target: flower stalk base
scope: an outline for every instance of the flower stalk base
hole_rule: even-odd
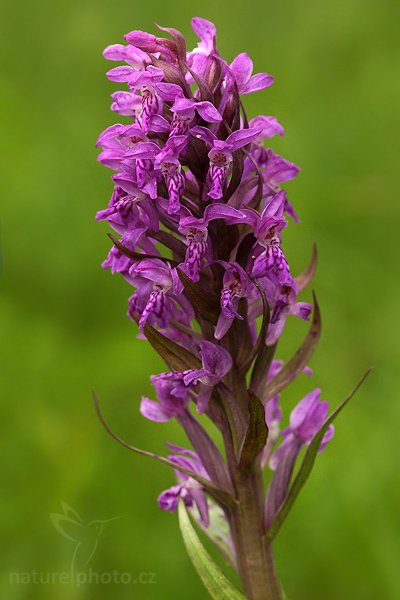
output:
[[[264,514],[264,507],[260,500],[264,496],[256,490],[262,490],[262,472],[259,466],[249,471],[236,473],[236,488],[238,503],[230,512],[229,518],[233,540],[236,552],[237,566],[245,594],[251,600],[283,600],[281,586],[276,571],[271,543],[266,540],[263,526]]]

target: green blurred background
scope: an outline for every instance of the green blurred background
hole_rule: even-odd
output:
[[[272,145],[304,170],[286,189],[302,220],[301,226],[292,225],[286,235],[286,248],[296,273],[308,262],[312,242],[317,241],[321,260],[315,284],[323,312],[324,332],[319,349],[312,361],[314,382],[303,377],[283,395],[286,410],[315,384],[333,404],[340,401],[368,366],[375,365],[375,372],[337,423],[336,438],[323,456],[276,543],[277,563],[288,596],[293,600],[363,600],[400,598],[399,560],[400,490],[398,458],[400,407],[398,396],[400,283],[398,278],[400,85],[399,3],[395,0],[279,1],[204,0],[200,5],[181,0],[171,3],[86,0],[3,3],[0,14],[3,69],[1,74],[2,152],[1,200],[2,270],[1,324],[2,328],[0,448],[1,599],[182,599],[207,597],[182,547],[176,516],[160,512],[156,504],[157,495],[174,480],[167,468],[129,453],[105,434],[93,413],[90,390],[97,390],[109,423],[122,437],[141,447],[164,452],[164,440],[185,441],[174,423],[158,426],[143,419],[137,411],[141,394],[153,394],[147,376],[164,368],[152,350],[136,337],[136,328],[125,316],[129,286],[99,267],[109,247],[105,226],[94,223],[94,212],[106,206],[111,192],[110,172],[96,163],[95,141],[99,132],[115,120],[109,109],[109,94],[118,87],[106,80],[102,49],[132,29],[154,30],[152,21],[183,30],[191,47],[195,42],[189,19],[198,14],[217,23],[220,50],[227,59],[245,50],[254,58],[256,71],[265,70],[277,76],[274,88],[245,99],[249,115],[275,114],[286,128],[286,136]],[[68,585],[10,583],[10,572],[61,572],[69,570],[74,544],[55,530],[48,514],[62,512],[61,501],[70,504],[85,521],[122,517],[105,525],[90,566],[94,572],[127,572],[146,580],[155,572],[156,583],[86,585],[72,591]],[[305,325],[291,321],[281,353],[285,358],[304,336]]]

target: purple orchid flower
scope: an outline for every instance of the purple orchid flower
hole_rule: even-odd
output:
[[[260,116],[255,117],[249,121],[249,128],[258,129],[260,132],[256,139],[252,143],[250,149],[250,156],[246,156],[244,173],[246,177],[254,173],[254,162],[262,168],[267,159],[267,150],[263,147],[264,140],[274,137],[275,135],[284,136],[284,128],[275,117],[271,116],[260,115]]]
[[[190,133],[197,138],[201,139],[211,147],[208,157],[210,158],[210,166],[208,174],[208,183],[209,189],[208,196],[214,200],[219,200],[223,195],[223,188],[229,166],[233,159],[233,153],[249,143],[258,136],[259,131],[251,129],[239,130],[230,134],[225,141],[218,139],[212,131],[200,126],[192,128]]]
[[[135,47],[135,49],[139,49],[146,53],[156,54],[157,55],[164,60],[174,62],[176,59],[176,54],[173,43],[168,38],[161,38],[140,30],[134,30],[125,35],[124,38],[129,44]]]
[[[185,176],[180,163],[179,158],[180,154],[185,151],[187,144],[187,140],[186,136],[175,136],[169,139],[162,150],[155,142],[140,143],[127,154],[131,158],[151,161],[146,169],[158,169],[164,177],[167,186],[169,198],[168,213],[173,214],[179,212],[180,206],[180,199],[184,192],[185,188]]]
[[[214,24],[206,19],[196,17],[191,20],[193,31],[202,40],[198,43],[197,47],[187,54],[187,63],[196,74],[203,78],[204,78],[212,63],[216,52],[216,29]],[[189,74],[186,79],[191,83],[195,80]]]
[[[162,70],[150,65],[143,70],[137,70],[132,67],[128,66],[115,67],[107,72],[107,76],[111,81],[118,82],[127,82],[131,91],[140,91],[142,100],[142,110],[140,116],[137,120],[139,125],[146,131],[151,116],[162,112],[163,105],[163,101],[159,93],[161,88],[160,84],[164,78],[164,74]]]
[[[314,437],[322,426],[328,413],[329,405],[327,401],[321,401],[320,396],[321,390],[318,387],[302,399],[292,411],[290,417],[290,426],[282,431],[283,442],[272,456],[270,460],[269,465],[273,470],[277,469],[280,462],[285,455],[289,453],[297,455],[303,445],[309,445]],[[322,440],[319,452],[323,451],[328,443],[332,438],[334,434],[334,426],[330,425]]]
[[[243,95],[262,90],[272,85],[274,81],[274,77],[265,73],[259,73],[255,75],[252,75],[253,69],[253,63],[247,53],[243,52],[237,56],[229,66],[229,72],[237,86],[239,94]],[[227,81],[228,90],[232,85],[229,81],[230,78],[228,74]]]
[[[278,121],[275,117],[271,116],[260,115],[251,119],[249,122],[249,127],[253,129],[258,129],[260,132],[257,138],[252,143],[257,146],[262,146],[263,140],[269,138],[271,138],[278,134],[280,136],[284,136],[284,128]]]
[[[187,507],[191,507],[196,504],[202,524],[207,527],[209,523],[209,519],[208,504],[204,489],[198,482],[184,473],[179,471],[179,467],[183,467],[196,473],[206,479],[210,479],[203,465],[200,458],[196,453],[168,443],[168,447],[173,451],[180,454],[170,454],[168,458],[177,465],[176,473],[180,483],[162,492],[158,499],[158,504],[162,510],[167,510],[172,512],[176,511],[180,499],[182,499]]]
[[[112,169],[127,171],[128,175],[135,174],[135,183],[139,189],[148,194],[154,199],[156,195],[156,187],[152,170],[152,161],[137,159],[132,163],[131,157],[132,149],[141,144],[148,142],[148,138],[142,129],[136,125],[130,125],[126,126],[119,126],[117,129],[109,128],[102,133],[98,140],[97,145],[102,145],[104,149],[98,157],[98,161]]]
[[[261,463],[264,468],[269,463],[274,447],[279,438],[280,426],[283,416],[283,414],[279,404],[280,398],[280,394],[276,394],[264,404],[266,425],[268,426],[268,436],[267,443],[263,450],[261,457]],[[273,360],[270,367],[265,383],[269,383],[281,370],[284,364],[282,360]],[[307,365],[302,371],[308,376],[311,376],[313,372]]]
[[[181,207],[180,215],[179,230],[186,237],[187,249],[185,259],[182,268],[187,275],[194,281],[199,281],[201,263],[206,253],[208,236],[208,225],[212,220],[219,219],[224,219],[227,224],[241,223],[248,218],[245,211],[240,211],[228,205],[221,203],[215,203],[206,207],[203,218],[195,218],[186,207]]]
[[[155,232],[159,230],[159,216],[153,204],[149,201],[149,197],[138,189],[131,188],[133,193],[129,194],[119,186],[116,186],[112,195],[108,208],[101,210],[96,213],[96,220],[101,221],[106,220],[114,230],[120,234],[134,233],[136,229]]]
[[[181,97],[177,97],[172,105],[171,110],[174,116],[172,122],[170,136],[183,135],[188,133],[190,124],[195,117],[195,112],[197,112],[203,120],[209,123],[217,123],[222,121],[222,117],[217,109],[208,101],[197,101]]]
[[[185,301],[181,296],[183,288],[175,269],[171,269],[162,261],[158,259],[144,259],[130,268],[129,273],[132,279],[131,283],[137,287],[135,294],[131,297],[129,307],[129,312],[132,313],[140,314],[139,326],[142,331],[147,321],[151,324],[156,323],[161,327],[167,327],[170,319],[175,317],[179,320],[182,319],[182,311],[178,309],[176,305]],[[185,312],[188,308],[185,302]],[[189,315],[192,313],[189,309]]]
[[[166,422],[179,415],[185,411],[189,401],[189,390],[185,385],[181,386],[181,392],[177,392],[177,386],[173,380],[160,378],[156,376],[150,379],[155,387],[159,402],[155,402],[146,397],[142,397],[140,409],[141,414],[148,419],[157,422]]]
[[[303,320],[308,320],[312,310],[312,305],[305,302],[297,302],[298,286],[294,279],[288,284],[281,286],[273,284],[269,279],[264,278],[263,283],[267,292],[267,296],[272,311],[266,341],[267,345],[273,345],[281,336],[285,325],[287,316],[291,314],[296,316]]]
[[[117,91],[113,93],[112,92],[111,97],[113,101],[111,105],[111,110],[123,116],[135,117],[134,118],[139,120],[142,109],[142,100],[141,96],[135,93],[123,91]]]
[[[297,457],[304,445],[309,445],[322,426],[328,413],[329,405],[327,401],[320,401],[320,389],[316,388],[301,400],[291,413],[289,427],[282,431],[282,436],[284,440],[277,450],[273,453],[269,461],[270,468],[275,471],[267,495],[265,516],[266,528],[270,525],[286,495]],[[323,438],[319,449],[321,453],[334,435],[334,426],[330,425]]]
[[[252,221],[254,234],[257,239],[257,245],[252,256],[253,264],[251,272],[253,277],[258,279],[264,277],[270,278],[276,285],[285,286],[291,286],[293,282],[288,262],[281,247],[281,230],[287,226],[287,220],[282,216],[285,208],[285,196],[282,190],[270,200],[260,215],[254,212],[246,211]]]
[[[239,571],[245,597],[282,599],[271,550],[271,541],[282,521],[274,521],[284,499],[292,500],[290,484],[299,452],[312,442],[326,418],[328,407],[316,389],[305,397],[291,413],[289,427],[280,432],[284,412],[280,400],[281,389],[303,372],[311,373],[304,361],[320,336],[317,304],[312,325],[299,351],[285,363],[272,359],[289,314],[308,321],[312,305],[297,298],[310,281],[316,260],[295,280],[284,250],[284,230],[288,225],[288,216],[300,221],[281,186],[298,175],[299,168],[263,144],[285,133],[275,116],[259,115],[248,119],[244,96],[271,86],[274,78],[266,73],[253,74],[253,62],[244,51],[229,64],[217,51],[215,25],[197,16],[191,23],[200,41],[195,49],[187,52],[184,36],[176,29],[159,27],[168,38],[136,30],[125,35],[128,45],[114,44],[104,50],[105,59],[122,63],[106,73],[111,81],[125,83],[126,89],[112,93],[112,110],[128,119],[126,124],[117,123],[104,130],[96,141],[101,150],[98,161],[114,171],[111,178],[114,189],[108,206],[96,214],[96,221],[106,221],[119,235],[102,266],[122,275],[133,288],[128,304],[128,316],[139,325],[138,338],[149,341],[170,369],[149,378],[155,389],[155,400],[142,396],[140,410],[144,417],[158,424],[176,419],[196,452],[170,445],[169,465],[175,469],[178,483],[161,494],[158,501],[163,510],[175,511],[179,503],[185,504],[206,534]],[[269,465],[273,471],[266,494],[262,470]],[[216,510],[223,516],[223,535],[215,524]],[[334,433],[331,426],[322,439],[321,452]],[[209,419],[215,427],[202,426]]]
[[[210,397],[214,388],[232,368],[232,360],[231,356],[227,350],[208,341],[203,341],[200,345],[200,352],[202,363],[202,368],[198,369],[191,369],[179,372],[166,372],[153,377],[153,381],[166,380],[173,382],[174,390],[174,395],[185,394],[188,390],[199,386],[197,398],[197,411],[200,414],[206,411]]]
[[[264,182],[266,186],[270,191],[270,193],[276,193],[279,189],[280,185],[296,177],[300,170],[299,167],[283,158],[279,155],[275,153],[270,149],[267,149],[263,161],[264,170],[263,171]]]
[[[116,61],[123,61],[137,70],[144,69],[146,65],[150,64],[151,62],[148,54],[136,47],[119,44],[114,44],[105,48],[103,55],[107,60]]]
[[[249,297],[252,291],[254,291],[254,285],[249,278],[247,274],[239,264],[235,262],[230,263],[223,261],[218,261],[225,269],[225,273],[223,279],[223,287],[220,300],[221,306],[221,312],[215,330],[215,339],[221,339],[228,332],[235,318],[242,320],[245,318],[238,313],[238,307],[240,298]]]

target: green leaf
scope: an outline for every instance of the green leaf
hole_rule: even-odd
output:
[[[236,558],[233,550],[230,529],[224,510],[212,498],[208,498],[208,504],[209,522],[208,526],[204,525],[200,518],[198,510],[195,506],[188,509],[191,516],[203,533],[216,547],[230,566],[236,570],[237,570]]]
[[[248,355],[243,363],[239,366],[243,372],[247,372],[249,368],[254,360],[265,347],[265,338],[270,318],[270,310],[267,298],[265,293],[262,287],[256,279],[252,279],[253,283],[257,288],[261,296],[263,305],[263,317],[261,326],[259,334],[255,345],[252,351],[247,353]]]
[[[178,507],[180,528],[187,552],[198,574],[211,597],[215,600],[246,600],[245,596],[230,582],[213,560],[202,544],[190,521],[189,515],[182,500]]]
[[[263,345],[256,359],[252,370],[250,384],[250,389],[260,397],[263,396],[263,390],[265,390],[267,377],[270,367],[276,351],[277,343],[271,346]]]
[[[171,369],[175,371],[178,371],[190,369],[197,369],[201,367],[201,361],[193,354],[185,348],[179,345],[165,336],[152,326],[146,323],[143,329],[144,334],[151,345],[155,350],[164,360]],[[133,313],[132,316],[138,324],[139,320],[138,315]]]
[[[179,264],[177,262],[167,258],[161,256],[145,254],[135,252],[126,248],[112,233],[107,233],[108,236],[119,251],[126,256],[133,260],[140,261],[146,259],[156,259],[161,260],[170,264],[173,265]]]
[[[268,428],[266,424],[264,407],[260,400],[253,392],[249,391],[249,406],[250,420],[242,446],[238,466],[241,471],[251,466],[266,444],[268,435]]]
[[[327,419],[317,434],[316,434],[307,450],[295,479],[281,507],[266,533],[267,539],[272,540],[276,535],[287,516],[301,490],[310,476],[322,440],[328,428],[333,422],[346,405],[358,390],[372,370],[371,367],[363,376],[352,391]]]
[[[184,287],[185,293],[191,304],[195,312],[196,316],[207,320],[214,324],[216,323],[220,311],[220,307],[218,298],[212,295],[209,290],[202,286],[202,284],[193,282],[182,270],[178,268],[177,271],[181,281]]]

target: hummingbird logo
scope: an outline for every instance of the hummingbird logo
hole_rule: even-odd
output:
[[[100,536],[103,533],[104,525],[122,517],[116,517],[104,520],[96,519],[86,523],[82,519],[75,509],[65,502],[60,503],[64,514],[52,513],[50,515],[51,521],[56,530],[66,539],[74,543],[74,549],[71,562],[71,584],[74,585],[74,575],[77,568],[83,569],[90,561],[95,553],[98,546]]]

